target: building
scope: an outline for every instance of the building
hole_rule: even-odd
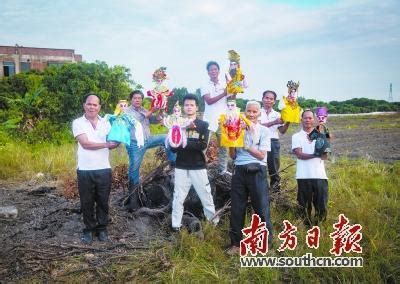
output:
[[[74,50],[70,49],[39,48],[33,47],[24,47],[16,44],[15,46],[0,46],[0,78],[9,76],[33,69],[40,70],[44,70],[47,66],[65,64],[63,63],[82,62],[82,55],[76,54]]]

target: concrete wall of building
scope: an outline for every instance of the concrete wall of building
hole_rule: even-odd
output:
[[[21,62],[30,62],[30,69],[44,70],[50,63],[65,63],[82,62],[82,55],[75,54],[74,50],[70,49],[55,49],[45,48],[23,47],[17,45],[15,46],[0,46],[0,78],[4,76],[4,66],[3,62],[9,61],[14,62],[15,66],[15,73],[17,74],[21,72]]]

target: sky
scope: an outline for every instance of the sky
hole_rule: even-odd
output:
[[[0,45],[20,45],[24,46],[74,49],[76,54],[81,54],[85,62],[104,61],[110,66],[123,65],[130,69],[134,81],[142,85],[146,91],[154,87],[151,80],[153,71],[161,66],[166,66],[169,79],[166,83],[169,88],[184,87],[193,92],[207,83],[206,63],[210,60],[216,60],[221,66],[221,81],[229,65],[228,50],[235,49],[241,55],[241,67],[249,85],[242,97],[249,99],[260,99],[264,90],[275,90],[279,98],[287,92],[286,84],[288,80],[300,81],[299,95],[309,99],[328,101],[336,100],[340,101],[358,97],[389,100],[389,84],[393,83],[393,101],[400,101],[400,0],[394,0],[310,0],[304,1],[286,0],[249,0],[245,1],[233,0],[95,0],[1,0],[0,5]]]

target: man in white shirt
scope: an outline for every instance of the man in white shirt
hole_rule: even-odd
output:
[[[82,117],[75,119],[72,124],[73,135],[77,139],[78,143],[77,159],[78,161],[77,174],[78,186],[85,229],[81,238],[82,243],[89,244],[93,241],[93,234],[98,232],[98,237],[100,241],[108,241],[107,227],[108,223],[108,204],[111,187],[111,167],[109,161],[109,150],[118,146],[120,144],[113,142],[107,142],[106,137],[112,127],[109,122],[98,115],[101,108],[101,100],[96,94],[90,94],[85,97],[83,106],[85,113]]]
[[[210,80],[206,86],[202,88],[201,94],[205,102],[205,109],[204,113],[203,120],[209,123],[209,130],[216,133],[219,148],[218,149],[218,167],[221,174],[227,173],[228,155],[227,148],[220,146],[221,135],[218,123],[218,119],[220,115],[226,113],[227,107],[226,108],[227,101],[227,97],[226,86],[219,81],[220,68],[217,62],[213,61],[208,62],[206,67]],[[212,133],[210,133],[211,138]]]
[[[274,91],[267,90],[263,94],[262,100],[263,104],[263,108],[261,112],[260,123],[264,126],[268,127],[270,132],[271,142],[271,151],[267,152],[267,157],[268,171],[270,179],[270,190],[279,191],[280,189],[280,181],[281,179],[279,175],[280,161],[280,148],[279,133],[284,134],[287,130],[289,126],[290,122],[283,123],[280,113],[274,110],[273,107],[276,101],[277,96]]]
[[[300,213],[304,220],[305,225],[311,227],[312,223],[311,211],[314,204],[315,215],[314,224],[317,225],[319,221],[322,221],[326,219],[327,212],[328,190],[328,184],[324,161],[327,157],[326,153],[319,157],[314,154],[315,140],[311,141],[307,135],[314,129],[314,114],[310,109],[303,111],[301,118],[302,130],[292,136],[292,152],[297,156],[296,177],[298,185],[298,194],[297,199],[301,209]]]

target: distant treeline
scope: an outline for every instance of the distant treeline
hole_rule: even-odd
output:
[[[109,67],[105,62],[85,63],[80,63],[49,67],[42,72],[32,70],[0,79],[0,145],[11,136],[31,142],[46,141],[61,142],[72,139],[70,132],[70,124],[72,120],[82,114],[82,105],[83,97],[92,91],[102,97],[102,113],[112,113],[118,100],[127,98],[132,89],[143,89],[140,85],[136,84],[131,77],[130,70],[122,66]],[[392,103],[382,100],[375,100],[363,98],[347,100],[343,102],[333,101],[327,103],[299,97],[298,101],[303,108],[314,108],[318,106],[327,106],[330,113],[358,113],[378,111],[400,111],[400,103]],[[168,109],[171,110],[178,99],[182,104],[182,99],[189,91],[185,88],[174,88],[174,96],[169,99]],[[200,103],[199,111],[204,111],[204,103],[200,96],[200,88],[194,93],[198,96]],[[238,98],[237,106],[244,110],[247,100]],[[151,101],[147,98],[146,105]]]

